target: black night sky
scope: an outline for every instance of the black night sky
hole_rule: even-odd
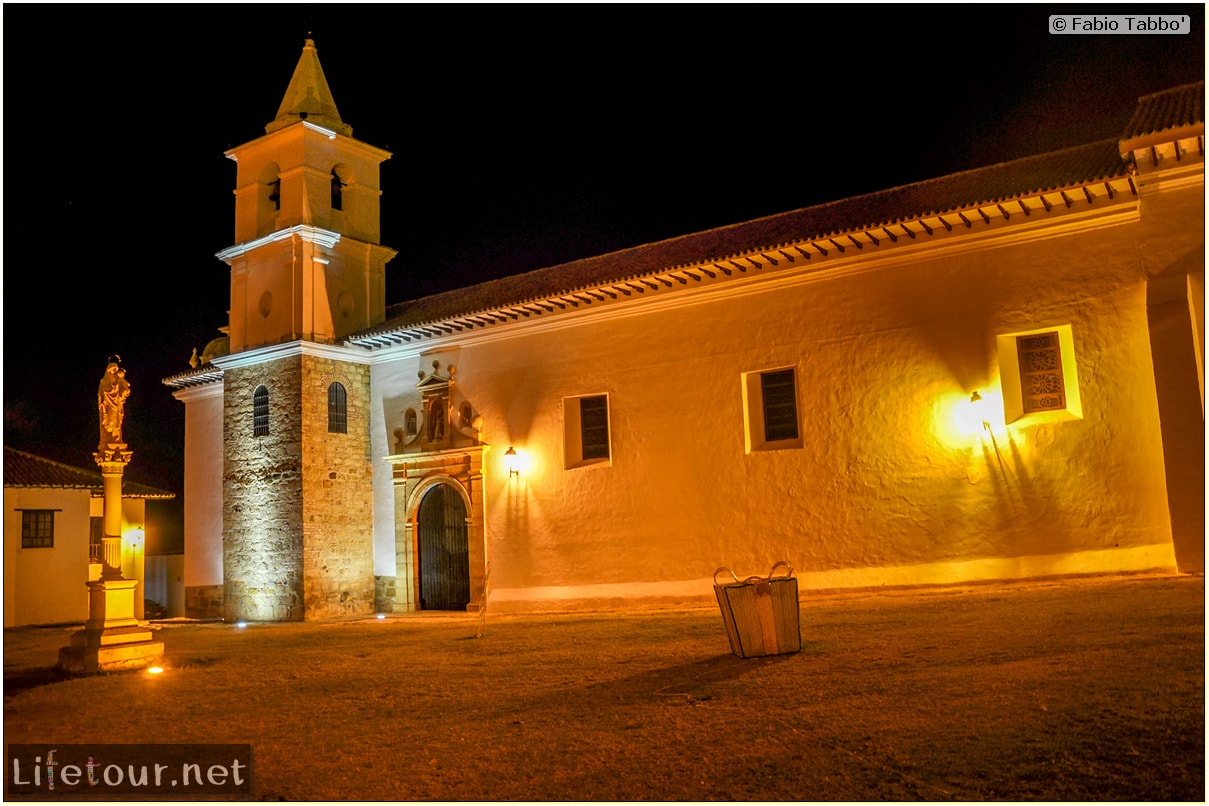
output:
[[[5,6],[4,443],[81,467],[91,467],[96,438],[95,390],[109,354],[120,354],[133,385],[124,433],[135,454],[128,477],[179,493],[183,490],[184,408],[159,381],[182,370],[225,321],[230,273],[214,253],[232,244],[235,166],[222,152],[261,135],[275,113],[309,30],[341,114],[359,139],[394,152],[383,168],[382,241],[400,252],[388,267],[388,303],[714,227],[1118,134],[1139,96],[1204,78],[1204,6],[896,6],[702,5],[534,6]],[[1047,32],[1050,13],[1133,12],[1190,14],[1192,35],[1055,36]]]

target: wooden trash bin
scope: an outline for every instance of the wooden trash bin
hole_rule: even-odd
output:
[[[774,564],[768,577],[753,576],[741,581],[730,569],[723,567],[715,571],[714,588],[733,653],[742,658],[799,652],[801,648],[798,584],[793,568],[786,561],[779,561]],[[719,583],[719,574],[728,574],[732,581]]]

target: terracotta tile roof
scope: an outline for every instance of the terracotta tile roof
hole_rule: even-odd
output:
[[[773,249],[792,242],[883,226],[907,219],[958,210],[1050,190],[1056,190],[1127,174],[1128,164],[1118,153],[1118,140],[1114,138],[1082,146],[977,169],[710,230],[509,277],[389,306],[384,324],[351,336],[350,340],[567,293],[604,283],[617,282],[654,272],[709,260],[718,260],[751,251]]]
[[[1205,85],[1203,81],[1174,88],[1139,98],[1138,104],[1121,138],[1127,141],[1147,135],[1204,122]]]
[[[178,389],[207,384],[221,379],[221,373],[212,363],[208,362],[198,367],[189,369],[163,379],[162,383],[171,388]]]
[[[77,468],[5,446],[4,450],[3,473],[4,487],[89,489],[93,495],[101,495],[103,488],[103,480],[99,471]],[[176,494],[137,483],[123,478],[123,498],[172,499]]]

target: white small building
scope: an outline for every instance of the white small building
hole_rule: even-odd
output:
[[[103,481],[100,471],[81,469],[6,447],[4,453],[4,627],[85,622],[89,615],[87,582],[100,578],[103,505]],[[146,500],[170,500],[176,495],[124,479],[122,494],[122,576],[140,581],[135,590],[136,617],[143,618],[145,590],[144,550],[146,530]]]

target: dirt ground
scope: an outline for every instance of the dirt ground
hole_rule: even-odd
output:
[[[58,648],[70,642],[68,627],[4,631],[4,727],[6,744],[251,743],[254,798],[264,800],[1197,800],[1205,800],[1204,577],[1143,575],[801,596],[801,653],[745,660],[731,654],[717,607],[525,616],[432,614],[316,624],[157,623],[157,634],[166,646],[166,671],[64,679],[54,671]]]

